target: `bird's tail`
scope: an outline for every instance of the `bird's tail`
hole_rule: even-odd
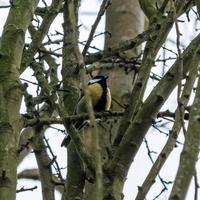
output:
[[[89,124],[89,120],[80,120],[76,122],[75,121],[74,125],[77,130],[81,130],[81,129]],[[67,147],[71,140],[70,136],[68,134],[63,140],[61,144],[61,147]]]
[[[61,147],[67,147],[71,140],[70,136],[68,134],[63,140],[61,144]]]
[[[89,125],[89,120],[80,120],[76,122],[75,121],[74,125],[77,130],[80,130],[84,127]]]
[[[78,131],[85,127],[89,125],[90,121],[91,120],[80,120],[74,123],[75,128],[78,130]],[[61,144],[61,147],[67,147],[71,140],[70,136],[68,134],[63,140]],[[100,119],[96,119],[96,122],[99,123],[100,121]]]

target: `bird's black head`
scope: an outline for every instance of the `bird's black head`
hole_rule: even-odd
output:
[[[107,85],[106,81],[108,77],[109,76],[96,76],[92,78],[88,83],[90,85],[91,84],[98,83],[102,85],[102,87],[107,87]]]

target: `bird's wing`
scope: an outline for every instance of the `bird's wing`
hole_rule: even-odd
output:
[[[107,99],[106,103],[105,110],[106,111],[110,110],[111,104],[111,93],[109,88],[107,88],[107,95],[106,93],[107,97],[106,99]]]

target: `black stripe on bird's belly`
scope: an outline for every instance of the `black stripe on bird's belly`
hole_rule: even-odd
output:
[[[107,98],[107,88],[103,88],[103,90],[102,95],[100,99],[94,107],[94,111],[97,112],[105,111]]]

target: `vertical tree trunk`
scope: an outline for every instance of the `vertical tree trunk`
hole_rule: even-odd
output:
[[[78,43],[77,44],[78,39],[78,35],[77,26],[78,15],[79,1],[69,1],[65,0],[64,11],[64,19],[63,28],[64,32],[63,45],[63,69],[62,67],[63,85],[64,89],[69,90],[69,93],[64,94],[63,98],[66,110],[69,115],[73,114],[79,98],[79,76],[77,72],[76,74],[77,67],[81,63],[79,63],[81,55],[79,52]],[[63,197],[62,195],[62,200],[67,200],[82,199],[85,176],[83,168],[83,163],[78,154],[72,140],[69,145],[67,149],[67,180],[65,184],[65,189]]]
[[[117,46],[119,43],[133,38],[141,32],[143,31],[144,27],[144,16],[140,8],[138,1],[134,0],[122,0],[124,1],[113,0],[112,5],[108,8],[106,18],[106,29],[111,35],[111,37],[107,36],[105,39],[105,49],[110,47]],[[108,83],[112,93],[112,97],[122,104],[127,104],[133,85],[135,77],[134,72],[126,74],[124,67],[116,69],[113,69],[109,71],[102,70],[100,73],[106,74],[109,76]],[[118,200],[122,198],[122,192],[125,180],[121,178],[120,174],[118,174],[108,181],[106,199],[114,199]],[[125,59],[131,59],[132,57],[137,56],[138,52],[130,50],[119,56]],[[122,108],[118,105],[113,102],[112,105],[114,110],[122,110]],[[113,124],[112,132],[115,134],[118,127],[117,123]],[[116,135],[112,135],[112,139],[113,137]]]
[[[21,128],[19,111],[20,109],[22,92],[21,89],[21,85],[19,79],[19,73],[20,65],[24,44],[25,33],[32,19],[32,14],[35,10],[39,0],[16,0],[14,4],[10,10],[3,32],[1,39],[0,56],[0,72],[1,70],[0,79],[0,159],[0,199],[14,200],[16,195],[16,180],[17,158],[18,160],[17,150],[20,132]]]
[[[113,0],[111,6],[107,9],[106,18],[106,29],[111,35],[111,37],[107,35],[105,38],[105,49],[111,47],[118,46],[120,42],[134,38],[139,33],[143,31],[144,27],[144,16],[140,8],[138,1],[132,0],[125,0],[121,1],[117,0]],[[127,103],[131,90],[133,86],[134,78],[135,77],[133,72],[126,74],[124,68],[117,68],[119,69],[106,70],[102,70],[98,73],[105,75],[109,75],[108,84],[111,90],[112,96],[115,99],[123,105]],[[108,178],[108,174],[104,174],[104,200],[121,200],[122,196],[122,192],[125,180],[121,178],[119,174],[114,177],[113,178],[111,174]],[[118,127],[117,124],[112,122],[112,125],[103,123],[103,128],[99,125],[99,131],[101,142],[102,152],[102,156],[103,160],[109,160],[109,153],[108,153],[111,149],[111,143]],[[90,200],[95,199],[95,190],[93,184],[88,183],[86,186],[85,196],[85,200]],[[130,50],[120,56],[124,59],[129,59],[137,55],[137,52]],[[121,110],[123,109],[116,104],[112,102],[112,109],[117,110]]]
[[[106,15],[106,29],[111,35],[111,37],[107,35],[105,39],[105,49],[115,46],[122,42],[133,38],[144,30],[144,16],[141,10],[139,5],[138,0],[122,0],[124,1],[113,0],[111,5],[108,9]],[[100,73],[105,73],[109,75],[109,87],[111,88],[112,96],[121,102],[126,102],[126,98],[130,93],[132,88],[133,78],[133,73],[125,74],[124,68],[118,68],[118,69],[107,71],[104,70]],[[121,58],[131,58],[137,55],[137,52],[130,50],[125,54],[121,54]]]

